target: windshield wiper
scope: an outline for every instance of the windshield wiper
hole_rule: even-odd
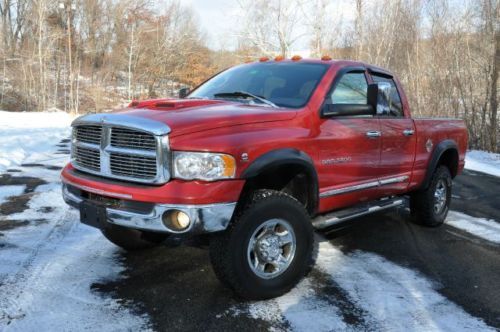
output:
[[[214,97],[224,98],[225,97],[249,97],[259,101],[265,104],[274,108],[279,108],[277,105],[263,97],[259,96],[243,91],[236,91],[234,92],[225,92],[214,94]]]

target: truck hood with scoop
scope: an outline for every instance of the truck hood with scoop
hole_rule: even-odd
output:
[[[248,105],[234,102],[217,100],[181,99],[174,99],[164,100],[152,100],[141,102],[134,102],[127,108],[113,113],[130,116],[151,119],[168,125],[171,129],[170,137],[176,136],[223,127],[235,126],[239,125],[265,122],[289,120],[295,117],[296,111],[292,109],[266,107],[258,105]]]

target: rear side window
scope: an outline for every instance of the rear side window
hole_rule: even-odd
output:
[[[398,117],[402,117],[404,116],[402,104],[401,99],[399,94],[395,83],[393,79],[391,78],[376,75],[372,75],[372,80],[373,78],[374,83],[385,82],[390,84],[391,86],[390,114],[389,115]]]
[[[330,97],[332,104],[367,104],[367,93],[368,87],[366,79],[364,73],[346,73],[341,77],[339,81],[336,85],[334,90]]]

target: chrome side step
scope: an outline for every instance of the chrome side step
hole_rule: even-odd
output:
[[[336,211],[316,217],[311,221],[315,229],[323,229],[359,217],[384,210],[401,206],[405,204],[405,199],[400,197],[392,198],[379,200],[355,206],[354,207]]]

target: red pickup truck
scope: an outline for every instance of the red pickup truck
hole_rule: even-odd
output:
[[[309,270],[313,264],[314,230],[325,229],[359,216],[403,205],[409,199],[411,214],[418,223],[428,226],[438,226],[444,222],[450,204],[452,180],[463,169],[467,140],[466,129],[462,121],[450,119],[412,119],[407,99],[398,79],[386,70],[359,62],[329,60],[306,60],[297,57],[290,59],[261,60],[227,69],[211,78],[192,91],[181,90],[179,98],[132,102],[126,109],[112,113],[84,115],[73,122],[71,162],[62,171],[63,195],[66,202],[79,209],[82,222],[99,228],[110,241],[129,251],[194,237],[208,239],[212,264],[217,277],[238,295],[250,299],[262,299],[278,296],[290,290]]]

